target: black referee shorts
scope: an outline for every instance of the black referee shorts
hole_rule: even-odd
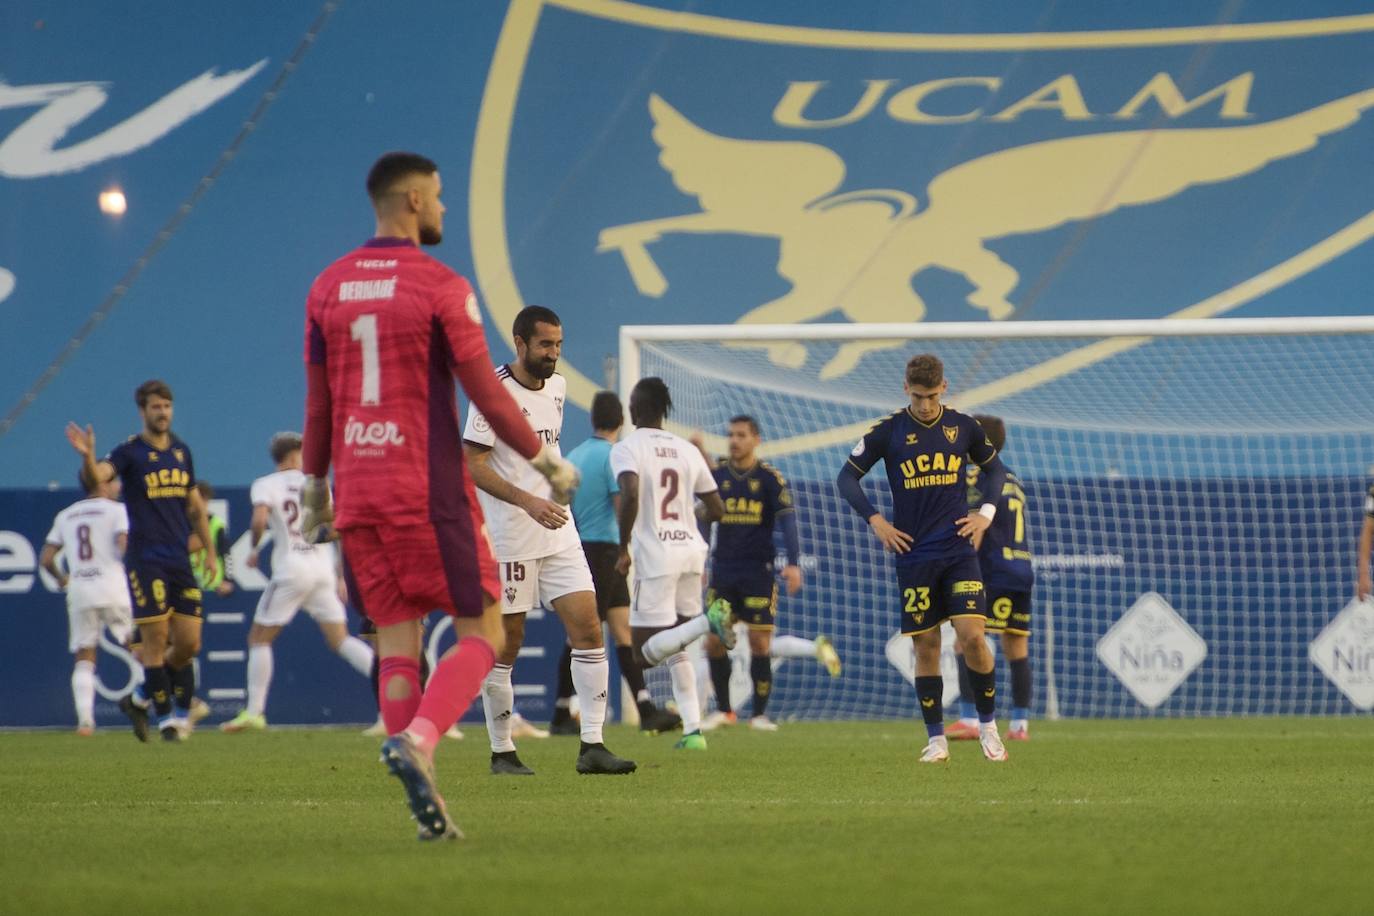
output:
[[[618,545],[604,542],[583,542],[582,546],[594,583],[599,617],[604,621],[610,608],[630,606],[630,598],[626,577],[616,571],[615,566],[619,551]]]

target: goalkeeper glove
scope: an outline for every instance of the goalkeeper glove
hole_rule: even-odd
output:
[[[552,501],[567,506],[580,481],[580,476],[576,467],[553,451],[548,444],[542,446],[540,451],[530,463],[548,480],[552,488]]]
[[[328,479],[307,476],[302,491],[302,507],[301,528],[302,534],[307,543],[316,544],[332,541],[338,536],[333,526],[334,513]]]

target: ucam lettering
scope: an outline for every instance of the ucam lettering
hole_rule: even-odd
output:
[[[350,281],[340,282],[338,297],[340,301],[360,301],[381,300],[394,298],[396,286],[398,277],[392,277],[387,279]]]
[[[388,270],[395,269],[399,263],[396,259],[362,259],[354,261],[354,266],[359,269],[380,270]]]
[[[344,440],[347,445],[371,446],[402,445],[407,441],[394,421],[376,421],[366,424],[350,415],[344,429]]]
[[[681,542],[693,540],[690,532],[678,529],[658,531],[658,537],[661,542]]]
[[[773,110],[773,121],[783,127],[816,129],[846,126],[869,116],[886,96],[888,116],[895,121],[914,124],[950,125],[979,120],[1011,122],[1032,111],[1055,111],[1066,121],[1088,121],[1102,116],[1092,111],[1074,74],[1064,74],[994,113],[968,101],[976,97],[991,98],[1002,89],[1003,78],[991,76],[958,76],[919,83],[892,91],[899,81],[892,79],[867,79],[848,111],[827,117],[807,115],[826,81],[792,81]],[[1117,110],[1107,115],[1115,120],[1133,120],[1145,115],[1154,117],[1156,111],[1169,119],[1179,118],[1220,99],[1219,118],[1240,121],[1254,116],[1247,109],[1255,74],[1244,72],[1189,100],[1167,72],[1154,74],[1138,91]],[[949,93],[950,102],[926,104],[939,93]],[[822,105],[826,112],[839,110]]]

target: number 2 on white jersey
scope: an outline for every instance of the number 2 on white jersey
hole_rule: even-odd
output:
[[[363,363],[361,406],[376,406],[380,404],[380,370],[377,323],[377,314],[364,314],[357,317],[350,326],[352,340],[361,342]]]

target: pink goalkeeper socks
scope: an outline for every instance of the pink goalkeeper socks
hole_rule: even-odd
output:
[[[460,640],[455,650],[441,661],[432,673],[417,710],[406,730],[425,753],[432,754],[439,737],[447,731],[462,715],[476,697],[483,681],[495,664],[495,657],[490,645],[482,638],[469,636]]]

